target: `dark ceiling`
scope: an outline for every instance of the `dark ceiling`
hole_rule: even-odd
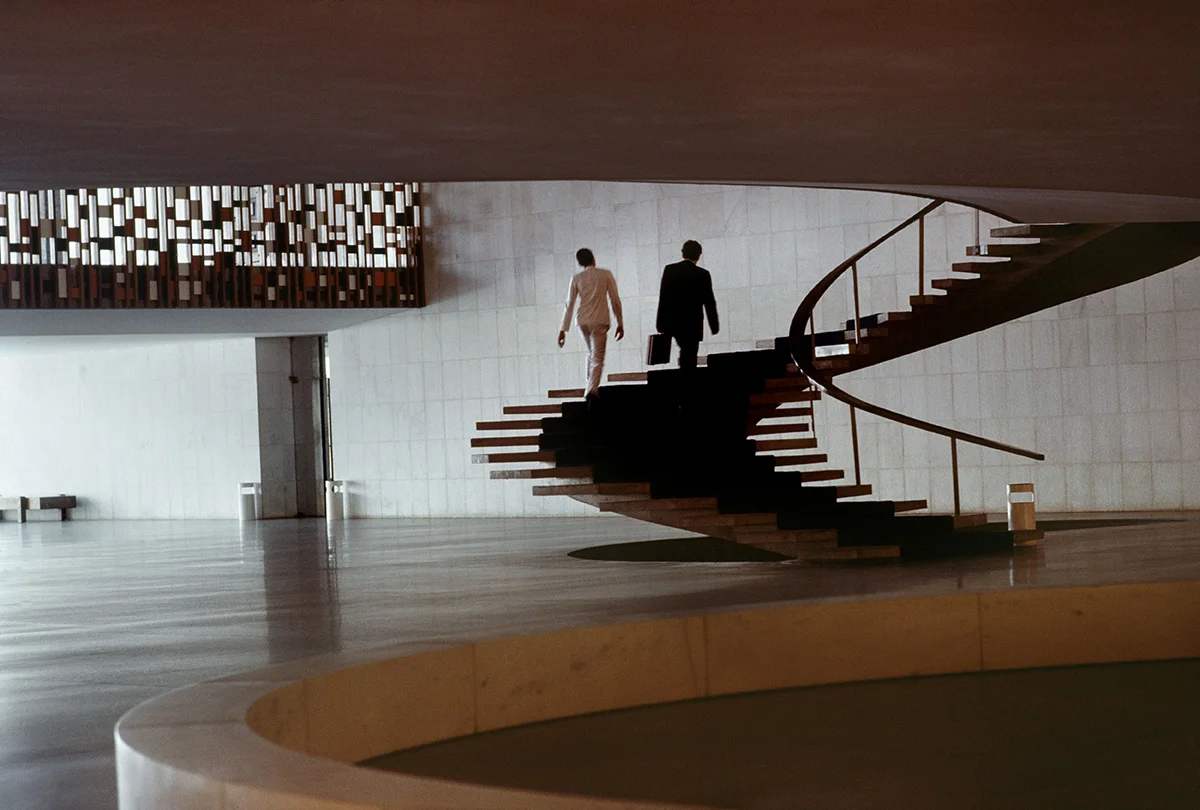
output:
[[[0,188],[189,183],[320,182],[342,180],[605,179],[835,185],[942,191],[1024,218],[1200,218],[1200,2],[1018,0],[593,0],[258,0],[198,2],[127,0],[0,0]]]

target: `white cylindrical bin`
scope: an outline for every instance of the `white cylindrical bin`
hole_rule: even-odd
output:
[[[343,481],[335,480],[325,480],[325,515],[327,520],[342,520],[344,516],[344,494],[345,486]]]
[[[1036,529],[1036,520],[1034,490],[1034,484],[1030,483],[1008,484],[1008,500],[1007,507],[1008,527],[1009,531],[1031,531]]]
[[[239,487],[239,520],[244,521],[258,520],[260,512],[261,491],[259,482],[240,482]]]

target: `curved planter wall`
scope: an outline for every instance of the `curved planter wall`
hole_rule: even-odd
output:
[[[544,720],[634,706],[771,689],[897,677],[1124,661],[1200,657],[1200,582],[1179,582],[1019,591],[878,601],[779,605],[756,609],[579,629],[465,645],[413,644],[363,653],[326,656],[198,684],[142,704],[125,715],[115,728],[121,810],[281,808],[312,810],[384,808],[648,808],[662,805],[515,790],[388,773],[351,765],[363,759],[443,739]]]

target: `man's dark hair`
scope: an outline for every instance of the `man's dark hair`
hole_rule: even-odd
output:
[[[682,257],[687,260],[698,261],[702,254],[702,248],[699,242],[692,240],[686,240],[682,247]]]
[[[575,255],[579,266],[584,267],[595,265],[595,259],[591,250],[587,248],[580,248]]]

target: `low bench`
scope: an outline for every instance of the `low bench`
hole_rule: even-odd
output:
[[[18,522],[24,524],[27,520],[27,511],[32,510],[59,510],[62,520],[67,520],[67,509],[77,508],[77,496],[59,494],[54,496],[40,496],[27,498],[23,496],[0,496],[0,514],[4,511],[16,511],[18,515]]]
[[[0,496],[0,520],[4,511],[16,511],[18,514],[18,522],[22,523],[26,522],[27,499],[22,496]]]
[[[77,496],[59,494],[61,495],[32,497],[28,498],[27,510],[59,510],[62,521],[67,519],[67,509],[77,508]]]

